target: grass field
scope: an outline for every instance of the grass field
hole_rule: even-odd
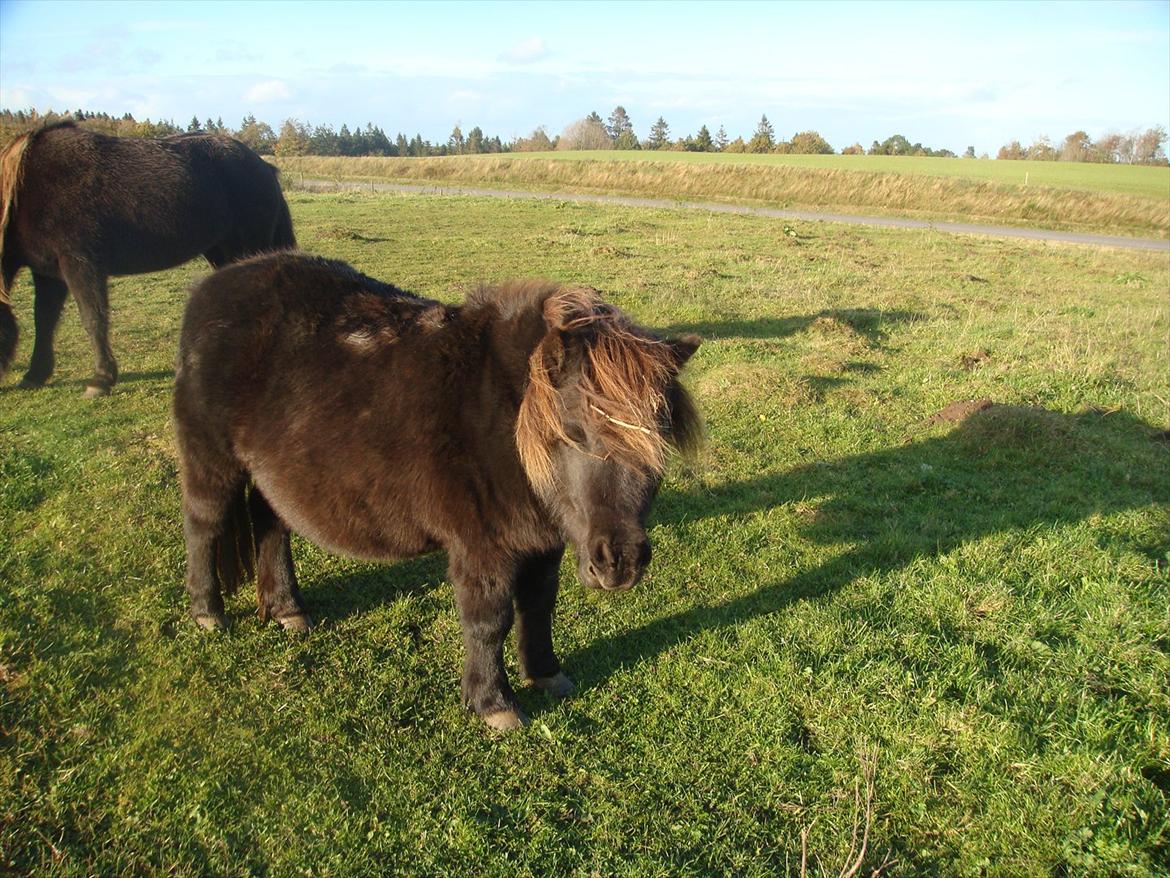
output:
[[[56,382],[37,393],[14,389],[31,349],[32,297],[26,274],[13,295],[26,336],[0,394],[0,871],[44,875],[838,875],[860,860],[859,875],[1165,875],[1170,849],[1170,447],[1166,440],[1170,266],[1161,254],[817,224],[791,227],[761,218],[491,199],[291,193],[300,244],[432,297],[455,301],[467,283],[531,274],[591,283],[643,322],[705,337],[688,377],[708,421],[709,443],[700,468],[674,466],[651,519],[656,561],[640,587],[620,597],[584,593],[567,562],[555,637],[579,693],[561,705],[524,691],[530,727],[497,739],[459,707],[460,634],[441,556],[380,567],[330,556],[302,542],[294,544],[302,590],[321,627],[301,639],[258,624],[248,593],[233,599],[230,635],[203,636],[186,620],[178,489],[169,408],[177,330],[187,288],[202,266],[113,282],[113,342],[124,376],[109,399],[81,399],[90,354],[72,308],[61,327]],[[966,415],[951,403],[987,398],[998,405]]]
[[[474,185],[572,193],[613,194],[684,200],[705,200],[823,211],[1026,226],[1158,238],[1170,236],[1170,169],[1049,162],[1018,162],[859,156],[774,156],[609,151],[425,158],[284,157],[277,161],[289,186],[306,177],[345,180],[391,180],[438,185]]]
[[[866,155],[854,156],[830,155],[787,155],[683,152],[645,150],[633,151],[559,151],[523,154],[527,157],[550,160],[589,161],[640,161],[699,164],[749,164],[758,166],[862,171],[875,173],[958,178],[967,180],[1135,195],[1153,198],[1170,199],[1170,167],[1063,162],[1045,162],[1014,160],[965,160],[931,157]]]

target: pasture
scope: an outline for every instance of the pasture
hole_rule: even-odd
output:
[[[409,158],[299,156],[276,159],[291,184],[305,177],[358,181],[390,180],[436,186],[462,185],[587,194],[613,194],[666,199],[710,201],[807,210],[1034,227],[1165,239],[1170,232],[1170,168],[1047,162],[1020,162],[869,156],[788,156],[612,151]]]
[[[585,594],[566,558],[555,635],[577,694],[561,704],[522,690],[528,728],[495,738],[459,706],[460,628],[439,556],[384,567],[338,558],[294,539],[301,590],[320,627],[302,638],[259,624],[250,588],[230,601],[231,633],[207,636],[187,619],[178,487],[169,411],[178,328],[187,289],[206,266],[111,280],[112,338],[123,376],[108,399],[81,399],[91,357],[73,305],[62,320],[54,382],[36,393],[15,389],[31,351],[32,291],[25,273],[13,294],[24,337],[0,400],[0,871],[56,875],[131,874],[833,875],[1028,875],[1159,875],[1170,857],[1170,452],[1167,436],[1170,266],[1163,254],[658,210],[474,198],[288,193],[300,245],[422,294],[453,302],[475,281],[534,275],[590,283],[643,324],[704,337],[685,377],[707,419],[708,444],[699,466],[673,465],[650,520],[655,559],[643,583],[626,595]]]
[[[691,164],[744,164],[768,167],[806,168],[965,179],[973,181],[983,180],[1010,185],[1024,185],[1158,197],[1170,197],[1170,168],[1164,167],[1076,162],[1008,160],[971,160],[923,156],[845,155],[792,155],[680,152],[661,150],[619,150],[578,151],[566,150],[524,155],[545,160],[675,162]]]

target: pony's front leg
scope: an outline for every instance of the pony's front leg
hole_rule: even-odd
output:
[[[572,693],[575,687],[572,681],[562,670],[552,642],[552,625],[559,583],[559,569],[564,547],[552,552],[525,559],[519,566],[514,587],[514,598],[517,616],[517,646],[522,676],[534,686],[557,698],[562,698]]]
[[[450,555],[450,574],[454,584],[465,650],[465,661],[462,679],[462,696],[464,705],[476,713],[493,729],[507,731],[519,728],[528,720],[519,707],[506,675],[503,662],[503,645],[513,621],[512,590],[514,569],[493,570],[491,565],[453,550]]]

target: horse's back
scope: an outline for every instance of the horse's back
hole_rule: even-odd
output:
[[[277,245],[275,231],[288,212],[273,169],[243,145],[228,138],[203,135],[175,141],[107,136],[70,125],[58,125],[35,132],[27,151],[17,203],[17,226],[23,254],[33,270],[53,275],[61,257],[83,260],[111,275],[133,274],[173,267],[232,239],[233,252],[256,252]]]

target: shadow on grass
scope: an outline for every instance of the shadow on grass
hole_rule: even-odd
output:
[[[391,566],[377,565],[356,573],[341,573],[302,584],[310,614],[319,622],[336,623],[375,607],[390,603],[408,594],[425,594],[440,586],[446,580],[447,558],[446,553],[440,552],[395,563]]]
[[[816,505],[805,535],[809,542],[823,545],[852,544],[856,547],[819,566],[715,606],[697,606],[595,642],[564,659],[566,666],[581,685],[598,685],[621,668],[643,661],[701,633],[729,627],[838,590],[860,576],[897,570],[919,559],[941,556],[965,543],[993,534],[1073,524],[1091,516],[1170,503],[1170,450],[1152,426],[1127,413],[1064,415],[1040,409],[993,405],[971,415],[945,435],[826,463],[816,463],[703,492],[684,494],[663,492],[656,510],[656,520],[679,524],[707,517],[741,518],[778,505],[801,502]],[[1170,547],[1170,535],[1163,535],[1157,546],[1134,545],[1137,550],[1165,559]]]
[[[678,323],[664,328],[662,332],[669,335],[693,332],[705,340],[740,338],[745,339],[779,339],[805,331],[817,325],[827,328],[845,327],[863,337],[870,346],[879,347],[884,344],[892,326],[919,320],[922,316],[916,312],[901,310],[858,309],[827,309],[813,314],[774,318],[767,317],[748,320],[720,320]]]
[[[156,381],[163,380],[172,381],[175,374],[174,368],[142,372],[128,372],[120,374],[118,380],[117,384]]]

